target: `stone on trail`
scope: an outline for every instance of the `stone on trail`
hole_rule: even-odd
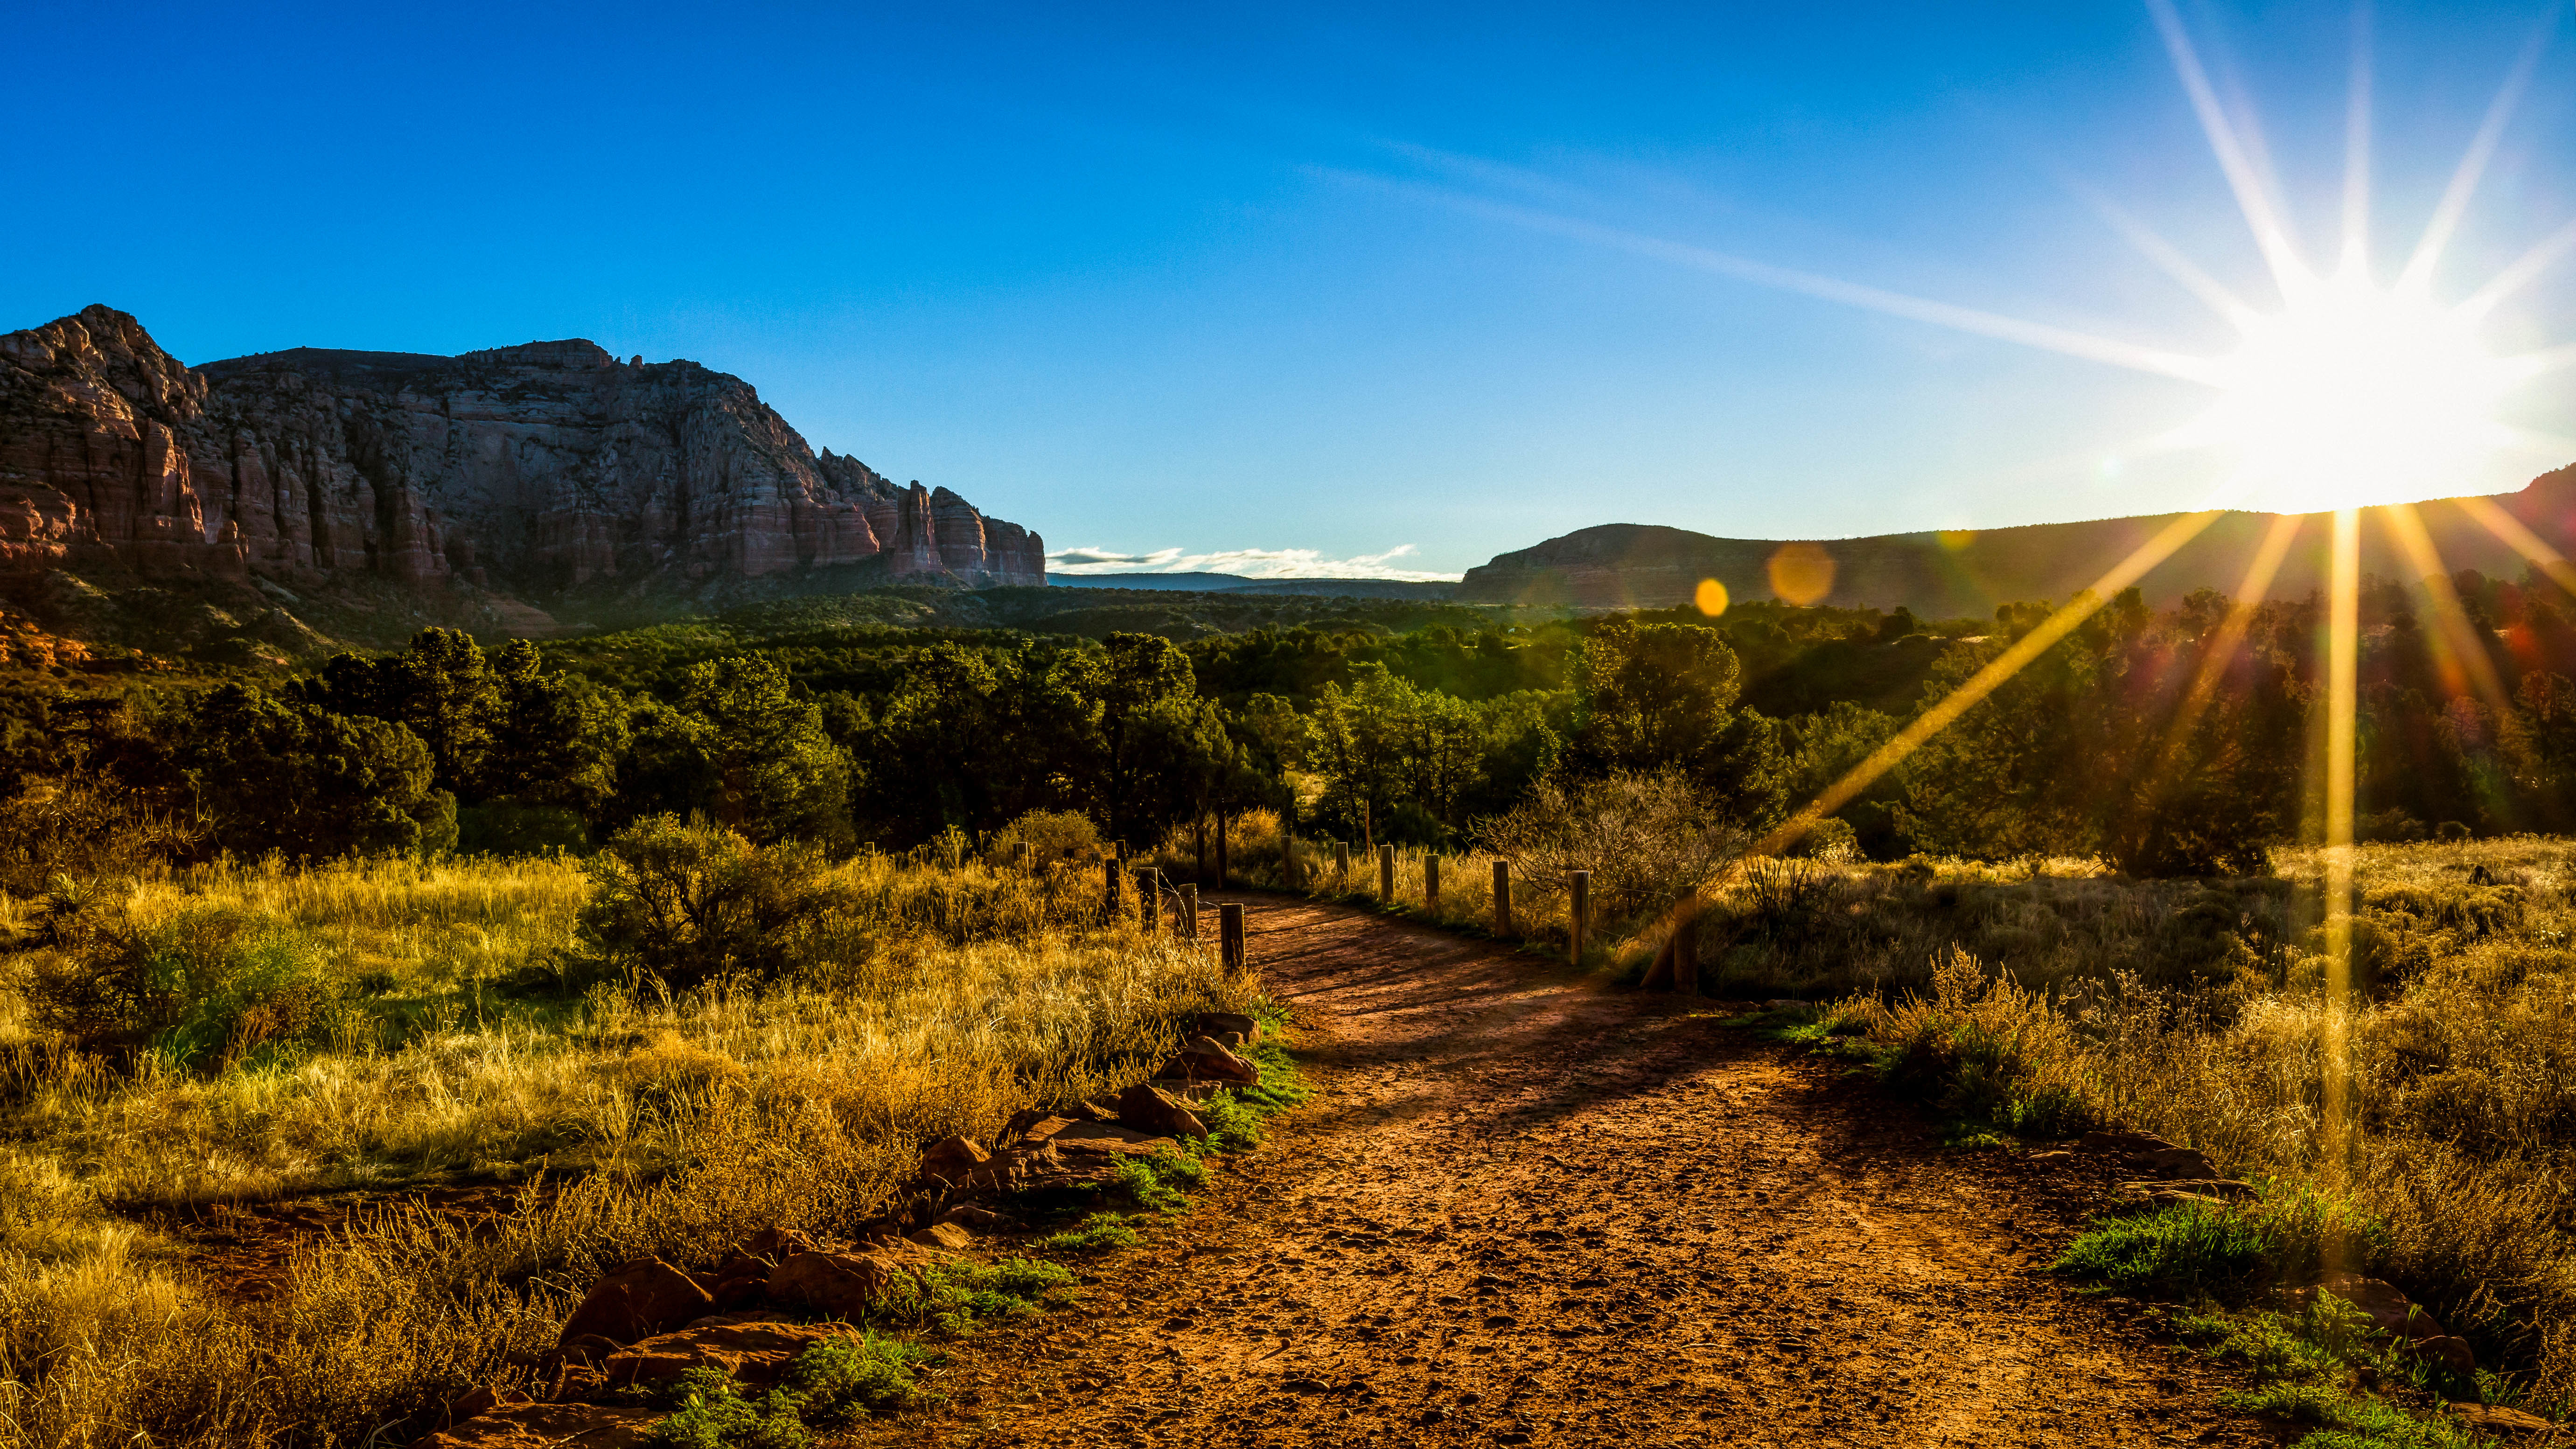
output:
[[[1147,1083],[1139,1083],[1123,1091],[1114,1103],[1120,1124],[1144,1131],[1187,1137],[1207,1136],[1207,1130],[1200,1118],[1179,1100]]]
[[[974,1235],[961,1224],[942,1221],[907,1235],[911,1242],[924,1246],[953,1251],[961,1251],[971,1245]]]
[[[593,1334],[623,1344],[671,1330],[709,1312],[714,1297],[683,1271],[661,1260],[648,1257],[623,1264],[597,1282],[566,1322],[558,1343],[568,1346],[577,1338]]]
[[[1013,1220],[1005,1214],[972,1204],[959,1204],[941,1213],[937,1221],[941,1223],[955,1223],[972,1230],[992,1231],[1008,1227]]]
[[[770,1276],[767,1286],[770,1297],[783,1303],[800,1304],[820,1312],[855,1319],[879,1303],[902,1270],[882,1255],[809,1252],[788,1257]]]
[[[604,1407],[586,1404],[523,1403],[502,1405],[417,1442],[417,1449],[639,1449],[651,1439],[651,1429],[669,1415],[665,1410]]]
[[[1191,1038],[1157,1074],[1157,1078],[1195,1081],[1204,1080],[1250,1085],[1258,1084],[1259,1072],[1253,1064],[1239,1057],[1211,1037],[1199,1035]]]

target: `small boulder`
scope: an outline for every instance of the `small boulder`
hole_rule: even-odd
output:
[[[900,1270],[881,1256],[870,1254],[844,1254],[809,1252],[788,1257],[771,1275],[767,1283],[768,1297],[783,1303],[800,1304],[823,1313],[856,1319],[882,1300]]]
[[[1186,1137],[1207,1136],[1207,1129],[1201,1119],[1179,1100],[1147,1083],[1138,1083],[1121,1093],[1115,1103],[1119,1124],[1147,1132]]]
[[[965,1226],[952,1222],[942,1221],[906,1235],[911,1242],[929,1247],[952,1251],[961,1251],[971,1245],[974,1236]]]
[[[1221,1039],[1230,1034],[1245,1044],[1259,1039],[1259,1024],[1256,1018],[1244,1013],[1204,1012],[1195,1017],[1195,1027],[1198,1032]]]
[[[815,1251],[815,1244],[808,1237],[797,1231],[773,1226],[759,1231],[734,1246],[720,1272],[730,1277],[739,1261],[754,1260],[770,1268],[795,1253]]]
[[[2366,1314],[2378,1331],[2416,1341],[2448,1336],[2445,1328],[2429,1312],[2412,1303],[2402,1291],[2385,1281],[2345,1272],[2327,1274],[2316,1286],[2297,1295],[2304,1301],[2312,1301],[2316,1292],[2329,1293],[2348,1302]]]
[[[601,1279],[568,1318],[558,1342],[565,1345],[585,1335],[599,1335],[622,1345],[674,1328],[711,1311],[712,1295],[687,1274],[658,1258],[644,1258],[624,1264]]]
[[[2416,1339],[2410,1347],[2419,1358],[2438,1365],[2463,1380],[2472,1379],[2477,1366],[2473,1348],[2465,1339],[2455,1335],[2443,1334]]]
[[[1216,1081],[1239,1085],[1258,1084],[1258,1069],[1211,1038],[1201,1035],[1191,1038],[1157,1074],[1158,1078],[1192,1081]]]
[[[933,1144],[924,1151],[921,1172],[926,1176],[938,1178],[953,1184],[964,1184],[976,1171],[991,1160],[991,1153],[972,1140],[962,1136],[949,1136]]]

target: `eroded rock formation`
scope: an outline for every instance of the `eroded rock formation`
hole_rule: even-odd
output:
[[[687,362],[620,361],[587,340],[542,342],[452,356],[297,349],[185,368],[128,315],[97,305],[46,326],[0,336],[0,573],[108,567],[150,576],[263,577],[306,584],[363,575],[428,589],[456,586],[541,598],[579,590],[626,594],[752,581],[846,587],[914,578],[993,586],[1044,582],[1043,541],[1019,526],[985,517],[950,490],[898,485],[855,459],[814,450],[742,380]]]

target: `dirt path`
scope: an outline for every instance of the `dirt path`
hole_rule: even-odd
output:
[[[1339,908],[1251,898],[1250,952],[1293,1015],[1318,1098],[1282,1122],[1271,1145],[1214,1181],[1200,1207],[1150,1245],[1107,1263],[1081,1310],[968,1340],[935,1380],[952,1400],[936,1415],[870,1431],[862,1443],[936,1445],[1768,1445],[2273,1443],[2257,1426],[2212,1408],[2220,1380],[2122,1326],[2117,1307],[2075,1298],[2041,1269],[2068,1234],[2068,1206],[2000,1153],[1942,1153],[1918,1115],[1721,1023],[1707,1007],[1551,977],[1530,958]]]

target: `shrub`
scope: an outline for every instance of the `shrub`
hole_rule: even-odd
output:
[[[124,1056],[154,1050],[179,1067],[223,1069],[260,1046],[302,1039],[320,1024],[332,1004],[318,949],[304,936],[230,910],[198,908],[159,922],[125,921],[84,931],[80,941],[37,962],[28,994],[40,1024],[64,1034],[86,1049]]]
[[[1101,852],[1098,828],[1089,817],[1078,812],[1038,810],[1025,813],[993,835],[988,843],[987,858],[1000,863],[1016,863],[1020,851],[1025,848],[1027,865],[1083,863],[1098,858]]]
[[[825,863],[818,847],[796,840],[758,848],[731,830],[664,815],[644,819],[613,836],[588,868],[597,891],[578,919],[581,940],[597,961],[637,982],[649,977],[674,990],[686,990],[721,978],[771,983],[792,975],[806,958],[807,935],[830,913],[834,900],[823,880]]]
[[[1603,922],[1623,922],[1681,898],[1741,850],[1745,837],[1722,817],[1677,769],[1657,772],[1614,772],[1595,780],[1542,782],[1521,806],[1479,827],[1486,848],[1507,859],[1524,878],[1549,887],[1559,886],[1574,869],[1592,871],[1591,899]]]

